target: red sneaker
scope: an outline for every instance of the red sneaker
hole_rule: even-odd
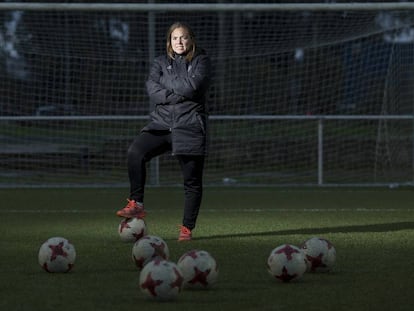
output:
[[[192,234],[191,230],[184,226],[180,226],[180,231],[178,241],[190,241],[192,238]]]
[[[120,217],[129,218],[135,218],[142,219],[145,217],[146,213],[144,209],[144,205],[141,203],[136,202],[135,200],[131,200],[127,199],[128,203],[124,208],[118,211],[117,211],[116,215]]]

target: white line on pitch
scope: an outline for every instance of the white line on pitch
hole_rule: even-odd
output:
[[[251,213],[275,212],[317,212],[315,213],[322,212],[320,213],[327,212],[408,212],[414,212],[414,209],[400,209],[390,208],[386,209],[386,208],[382,209],[374,208],[362,208],[346,209],[348,208],[336,209],[332,208],[328,209],[323,209],[313,208],[315,209],[307,208],[302,209],[294,208],[278,208],[274,209],[251,209],[229,210],[231,211]],[[205,209],[206,212],[222,212],[220,213],[227,212],[219,209]]]
[[[230,210],[214,209],[203,209],[202,208],[203,212],[214,213],[236,212],[251,213],[281,212],[307,212],[314,213],[337,212],[373,212],[377,213],[382,212],[414,212],[414,209],[406,208],[408,209],[403,209],[387,208],[383,209],[373,208],[361,208],[345,209],[347,208],[337,209],[332,208],[330,209],[321,209],[313,208],[315,209],[306,208],[302,209],[294,208],[277,208],[275,209],[234,209]],[[112,211],[106,210],[91,210],[77,209],[49,210],[40,210],[21,209],[17,210],[0,210],[0,214],[54,214],[52,213],[60,214],[81,214],[96,213],[100,214],[109,213]],[[171,211],[170,209],[154,209],[147,212],[164,212]]]

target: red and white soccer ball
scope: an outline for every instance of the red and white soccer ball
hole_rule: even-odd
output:
[[[201,289],[207,289],[212,287],[216,284],[218,277],[219,272],[217,263],[215,259],[211,254],[206,251],[202,250],[191,250],[182,255],[178,260],[177,265],[182,272],[184,279],[184,288]]]
[[[268,258],[267,263],[268,272],[275,278],[282,282],[286,282],[295,281],[301,278],[306,271],[307,268],[305,260],[304,254],[299,247],[289,244],[283,244],[273,249],[270,254]]]
[[[307,264],[307,270],[311,272],[329,272],[333,267],[336,261],[336,250],[334,246],[331,242],[326,239],[317,237],[314,237],[307,240],[301,245],[301,249],[302,249],[305,255],[305,259]]]
[[[174,300],[181,291],[183,283],[183,276],[176,264],[170,261],[157,258],[151,261],[142,269],[139,279],[139,285],[142,292],[152,299],[162,301]]]
[[[132,250],[132,258],[138,269],[141,270],[145,267],[144,266],[152,260],[157,258],[167,260],[169,259],[169,249],[167,243],[161,238],[157,236],[151,235],[146,235],[134,243]]]
[[[53,237],[50,238],[42,244],[39,250],[38,256],[38,260],[40,265],[45,271],[53,273],[65,272],[69,272],[73,268],[75,261],[76,257],[76,253],[75,248],[68,240],[62,237]]]
[[[124,218],[120,223],[118,227],[118,232],[120,237],[122,241],[127,242],[135,242],[144,236],[147,235],[148,229],[147,231],[147,226],[144,220],[143,219],[135,218]]]

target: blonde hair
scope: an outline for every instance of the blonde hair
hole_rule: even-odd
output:
[[[174,53],[173,49],[171,45],[171,35],[174,30],[178,28],[182,28],[186,30],[190,36],[191,44],[190,48],[188,52],[185,57],[187,61],[191,61],[193,58],[195,54],[196,48],[196,44],[194,32],[192,30],[187,24],[180,22],[175,22],[169,27],[166,38],[166,47],[167,55],[172,59],[174,59]]]

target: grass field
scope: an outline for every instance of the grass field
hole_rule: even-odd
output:
[[[172,261],[176,261],[186,251],[192,249],[206,249],[217,259],[220,269],[219,281],[215,289],[205,291],[183,290],[175,302],[160,303],[147,300],[138,288],[139,273],[131,259],[132,245],[120,241],[117,230],[120,219],[115,216],[115,211],[125,205],[126,189],[0,189],[0,310],[60,310],[129,310],[198,310],[353,310],[412,310],[414,306],[414,191],[410,189],[331,189],[207,188],[193,241],[181,244],[176,241],[182,213],[182,190],[178,188],[149,188],[146,196],[147,220],[150,234],[161,236],[168,244]],[[328,238],[337,249],[337,262],[332,272],[319,274],[306,273],[300,281],[293,283],[280,283],[270,277],[264,265],[272,248],[284,243],[298,244],[313,236]],[[74,270],[65,274],[50,274],[43,271],[37,261],[39,247],[48,237],[63,236],[71,240],[78,252]]]

